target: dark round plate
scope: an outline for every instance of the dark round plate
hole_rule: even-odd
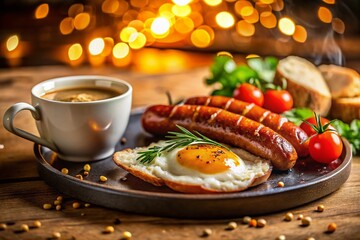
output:
[[[299,159],[293,170],[284,172],[273,171],[268,181],[258,186],[239,193],[217,194],[184,194],[175,192],[166,187],[155,187],[129,174],[114,164],[111,157],[101,161],[90,163],[91,167],[90,174],[81,180],[74,176],[78,174],[83,174],[83,167],[85,163],[78,163],[63,161],[57,158],[56,153],[43,146],[35,145],[34,150],[40,175],[47,183],[61,192],[86,202],[133,213],[169,217],[206,219],[213,218],[234,218],[246,215],[257,215],[270,213],[295,207],[323,197],[337,190],[348,178],[350,173],[352,156],[349,142],[343,140],[345,146],[341,157],[332,164],[328,165],[317,164],[309,158]],[[142,130],[140,119],[141,111],[132,113],[127,130],[124,136],[127,140],[125,144],[118,144],[117,150],[147,145],[154,140]],[[107,176],[108,181],[103,183],[98,180],[101,175]],[[69,175],[61,174],[61,169],[65,167],[69,169]],[[284,182],[285,186],[281,188],[276,185],[280,181]]]

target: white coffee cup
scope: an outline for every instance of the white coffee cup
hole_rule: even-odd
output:
[[[19,136],[51,149],[56,152],[61,159],[77,162],[98,160],[106,158],[113,154],[115,150],[115,146],[120,140],[126,129],[131,111],[132,92],[132,88],[130,84],[120,79],[103,76],[83,75],[81,76],[70,76],[51,79],[40,83],[33,87],[31,91],[32,101],[32,105],[25,103],[17,103],[12,106],[5,112],[3,120],[4,127],[9,131]],[[42,98],[45,94],[63,89],[74,88],[78,87],[99,88],[119,91],[119,95],[107,99],[84,102],[66,102]],[[24,110],[29,110],[36,121],[36,124],[40,137],[34,135],[14,126],[14,119],[17,113]]]

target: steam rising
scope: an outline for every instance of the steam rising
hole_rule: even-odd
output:
[[[336,65],[343,66],[345,63],[345,59],[340,48],[335,40],[334,36],[334,32],[331,28],[326,35],[322,44],[321,54],[318,54],[315,58],[314,62],[317,66],[318,65],[324,62],[328,62]],[[328,61],[324,61],[324,57],[326,60]]]

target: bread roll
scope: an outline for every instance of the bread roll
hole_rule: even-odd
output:
[[[318,67],[329,87],[331,94],[333,98],[349,97],[353,97],[360,96],[360,78],[359,73],[352,69],[335,65],[322,65]]]
[[[294,56],[290,56],[279,61],[277,68],[277,72],[274,80],[275,84],[281,85],[284,78],[287,82],[287,89],[293,97],[294,101],[294,107],[306,107],[311,109],[322,116],[326,116],[329,112],[331,105],[331,96],[330,91],[321,73],[318,68],[306,59]]]
[[[335,119],[339,119],[345,122],[349,123],[353,120],[356,119],[360,119],[360,97],[355,97],[353,98],[341,98],[333,99],[331,111],[331,117]]]

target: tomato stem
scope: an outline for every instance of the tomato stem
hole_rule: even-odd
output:
[[[321,116],[315,112],[314,111],[314,115],[316,120],[316,125],[311,123],[307,121],[303,121],[307,124],[312,127],[317,134],[319,134],[323,133],[327,131],[331,131],[338,132],[334,129],[328,127],[336,120],[334,119],[323,125],[322,126],[321,120]]]

